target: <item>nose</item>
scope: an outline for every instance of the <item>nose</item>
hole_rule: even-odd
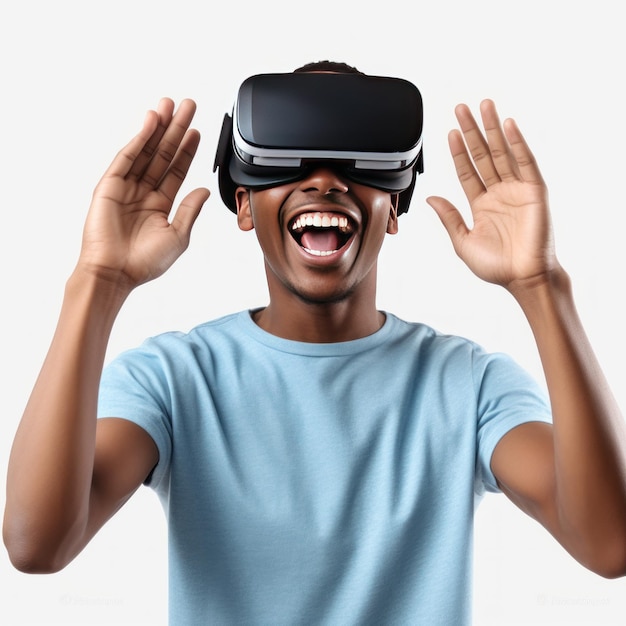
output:
[[[346,193],[349,188],[345,181],[333,168],[326,166],[320,166],[312,170],[305,178],[300,181],[300,187],[301,191],[316,191],[324,195],[335,193]]]

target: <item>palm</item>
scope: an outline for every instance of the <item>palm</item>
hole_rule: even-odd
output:
[[[546,267],[546,254],[550,253],[549,234],[550,228],[545,209],[547,204],[540,188],[525,183],[513,182],[500,182],[472,202],[473,227],[459,242],[458,252],[461,257],[476,274],[485,280],[499,284],[507,284],[512,281],[539,275]]]

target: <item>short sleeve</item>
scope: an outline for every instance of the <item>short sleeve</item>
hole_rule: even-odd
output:
[[[131,421],[147,431],[156,444],[159,454],[159,461],[146,483],[157,490],[168,473],[172,447],[171,404],[167,381],[158,353],[150,349],[149,343],[145,343],[142,347],[123,353],[105,367],[100,384],[98,404],[98,418],[115,417]]]
[[[550,423],[552,419],[547,395],[532,376],[506,355],[498,353],[494,354],[483,354],[478,357],[479,367],[474,369],[482,374],[476,382],[478,418],[477,445],[476,487],[477,494],[485,491],[496,492],[500,491],[491,468],[492,455],[500,439],[513,428],[524,423],[536,421]]]

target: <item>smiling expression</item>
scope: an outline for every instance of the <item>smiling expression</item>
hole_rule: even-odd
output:
[[[255,230],[264,255],[271,301],[290,294],[306,302],[323,304],[341,301],[356,293],[375,295],[376,273],[376,262],[385,234],[397,232],[397,218],[394,203],[395,197],[386,192],[349,181],[341,177],[331,168],[321,167],[312,171],[302,180],[262,190],[237,189],[238,223],[243,230]]]

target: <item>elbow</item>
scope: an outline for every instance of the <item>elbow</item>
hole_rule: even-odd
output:
[[[28,574],[50,574],[55,573],[63,569],[68,564],[43,550],[39,549],[34,549],[24,542],[5,540],[5,544],[10,562],[18,571]]]
[[[622,537],[604,542],[602,546],[591,551],[589,558],[582,562],[589,570],[602,577],[608,579],[616,579],[626,576],[626,534]]]
[[[5,542],[10,562],[19,571],[26,574],[49,574],[56,573],[63,569],[68,563],[45,553],[44,551],[39,551],[30,550],[21,546],[16,546],[9,543]]]
[[[62,542],[39,540],[30,533],[26,532],[24,526],[17,524],[10,524],[5,520],[3,528],[3,541],[11,563],[19,572],[30,574],[48,574],[55,573],[63,569],[71,560],[62,556],[62,551],[58,549]]]
[[[9,552],[9,558],[12,565],[19,571],[26,574],[53,574],[63,569],[64,565],[58,565],[50,560],[44,559],[38,555],[34,557],[23,553],[22,552],[16,553]]]
[[[592,571],[606,579],[617,579],[626,576],[626,558],[623,557],[618,559],[614,558],[610,559],[606,559],[601,563],[593,567]]]
[[[590,568],[593,572],[606,579],[617,579],[626,576],[626,564],[621,563],[617,565],[609,564],[603,564],[598,567]]]

